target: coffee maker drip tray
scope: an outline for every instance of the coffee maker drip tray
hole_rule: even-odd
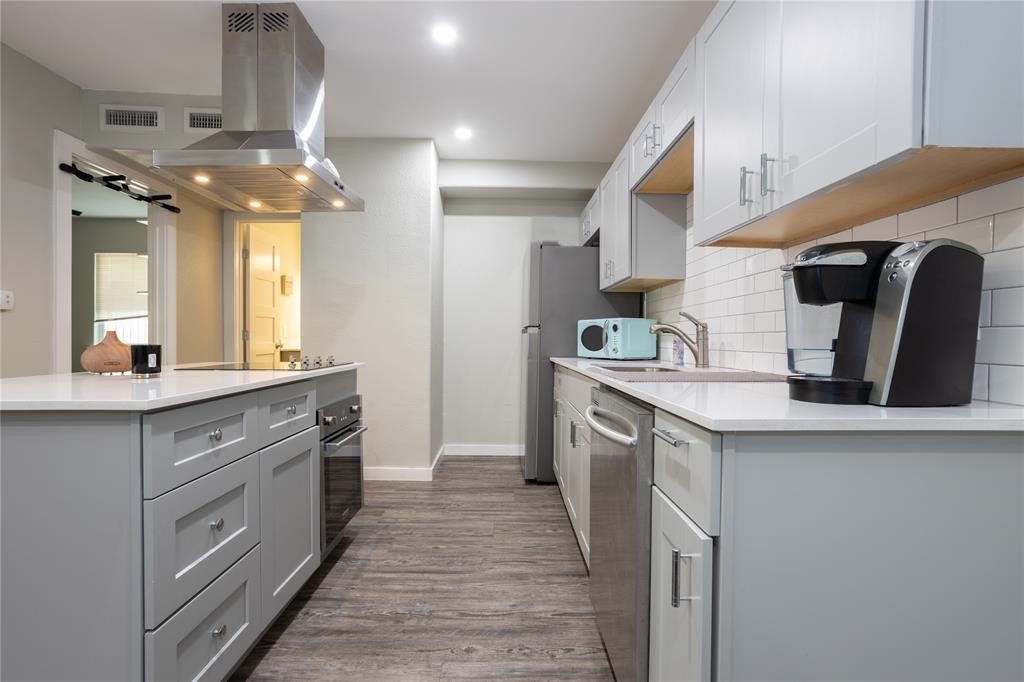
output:
[[[791,376],[786,379],[789,386],[789,397],[794,400],[809,402],[835,404],[863,404],[867,403],[873,382],[854,379],[820,376]]]

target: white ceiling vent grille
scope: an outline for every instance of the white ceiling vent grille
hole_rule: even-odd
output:
[[[184,126],[185,132],[207,133],[222,130],[222,113],[220,109],[212,108],[204,108],[186,107],[184,110]]]
[[[164,131],[164,116],[163,107],[127,105],[111,105],[101,104],[100,109],[100,130],[109,131],[144,132]]]

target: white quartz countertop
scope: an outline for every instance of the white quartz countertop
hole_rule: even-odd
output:
[[[789,400],[787,383],[691,382],[626,382],[616,379],[613,373],[601,369],[601,365],[625,366],[658,364],[672,366],[667,363],[610,361],[573,358],[552,358],[553,363],[579,373],[620,392],[711,430],[722,432],[783,431],[1003,431],[1024,432],[1024,407],[996,403],[976,401],[964,406],[917,408],[897,408],[868,405],[830,405]]]
[[[164,366],[160,376],[155,378],[136,378],[126,375],[98,375],[86,373],[53,374],[0,379],[0,411],[152,411],[189,403],[350,371],[363,367],[363,362],[303,371],[275,370],[218,370],[180,371],[190,365]]]

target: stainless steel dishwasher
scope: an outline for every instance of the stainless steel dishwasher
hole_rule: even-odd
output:
[[[651,492],[653,472],[653,414],[651,409],[606,389],[594,388],[584,417],[592,430],[591,451],[591,540],[590,593],[599,628],[617,682],[645,681],[648,677],[650,575]]]

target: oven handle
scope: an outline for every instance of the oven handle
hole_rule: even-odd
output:
[[[341,440],[330,442],[332,441],[325,441],[322,445],[323,452],[327,453],[331,453],[338,450],[352,439],[364,433],[369,429],[365,426],[360,426],[360,427],[344,436]]]

